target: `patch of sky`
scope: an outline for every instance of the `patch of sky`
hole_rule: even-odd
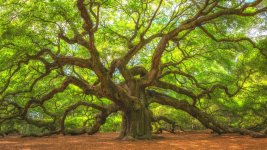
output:
[[[246,3],[250,3],[254,2],[254,0],[245,0]]]
[[[71,72],[70,68],[64,68],[64,71],[65,75],[69,76],[70,74],[71,76],[72,70]]]
[[[42,114],[41,114],[38,112],[29,112],[28,115],[30,118],[43,118]]]

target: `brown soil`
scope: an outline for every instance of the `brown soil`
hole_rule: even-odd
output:
[[[182,150],[186,149],[191,150],[202,150],[209,149],[213,150],[217,149],[234,150],[245,150],[243,149],[252,150],[267,150],[267,138],[261,139],[252,138],[248,136],[242,136],[235,134],[217,135],[201,131],[203,132],[186,132],[174,134],[164,133],[161,135],[165,138],[149,140],[123,141],[117,140],[118,133],[100,133],[90,136],[86,135],[74,136],[64,136],[60,135],[54,136],[37,138],[31,137],[22,138],[15,136],[9,136],[4,138],[0,138],[0,150],[63,150],[92,150],[96,149],[98,150],[107,149],[116,150],[114,149],[123,150],[127,149],[146,150]]]

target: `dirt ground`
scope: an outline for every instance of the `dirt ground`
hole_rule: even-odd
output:
[[[32,137],[21,138],[17,136],[9,136],[4,138],[0,138],[0,150],[101,150],[105,149],[116,150],[134,149],[139,150],[207,150],[205,149],[212,150],[218,149],[233,150],[267,150],[267,138],[261,139],[252,138],[248,136],[241,136],[237,134],[231,134],[221,135],[221,136],[202,131],[203,132],[186,132],[174,134],[164,133],[161,135],[165,138],[158,139],[148,140],[139,141],[141,140],[131,141],[121,141],[116,139],[119,133],[100,133],[90,136],[86,135],[74,136],[66,136],[58,135],[47,137],[36,138]]]

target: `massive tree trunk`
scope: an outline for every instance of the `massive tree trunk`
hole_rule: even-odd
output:
[[[127,104],[127,106],[123,108],[122,112],[123,112],[122,128],[120,136],[120,138],[127,140],[128,139],[150,139],[151,137],[151,128],[152,114],[150,110],[148,108],[148,104],[147,99],[145,95],[145,89],[141,87],[138,83],[133,81],[129,84],[128,84],[126,88],[128,92],[128,94],[137,98],[136,101]]]
[[[128,140],[129,139],[150,139],[151,137],[151,115],[149,111],[146,107],[142,106],[138,109],[132,109],[134,108],[129,109],[124,112],[123,112],[122,131],[121,130],[120,138]]]

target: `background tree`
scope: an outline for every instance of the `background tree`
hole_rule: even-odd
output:
[[[206,128],[212,129],[216,133],[238,132],[244,134],[249,134],[256,137],[266,137],[267,114],[266,105],[266,60],[267,55],[266,46],[266,23],[267,0],[248,1],[244,0],[135,0],[128,1],[112,0],[79,0],[75,1],[53,0],[48,1],[28,0],[9,0],[1,2],[0,55],[1,111],[0,121],[2,130],[9,131],[16,129],[25,130],[25,125],[30,124],[42,129],[43,135],[58,133],[71,134],[95,134],[106,121],[107,117],[113,114],[122,115],[122,127],[120,137],[125,139],[134,138],[151,139],[152,122],[165,121],[175,127],[176,118],[187,114],[196,119]],[[169,111],[177,113],[169,116],[160,116],[159,110]],[[65,121],[72,115],[73,119],[81,117],[78,121]],[[14,125],[7,129],[11,121]]]

